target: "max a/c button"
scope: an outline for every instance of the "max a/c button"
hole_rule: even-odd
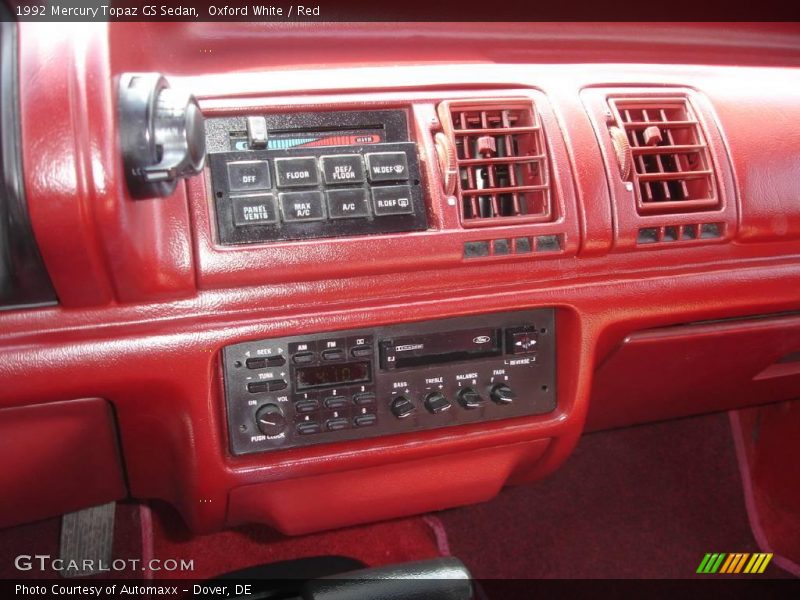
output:
[[[315,221],[325,219],[325,211],[322,192],[316,191],[304,191],[302,192],[291,192],[279,194],[284,221]]]
[[[411,191],[409,186],[380,186],[382,187],[372,187],[373,205],[376,216],[383,216],[403,214],[410,214],[414,212],[412,201]]]

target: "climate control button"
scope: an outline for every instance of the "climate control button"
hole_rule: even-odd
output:
[[[280,434],[284,431],[286,424],[286,420],[279,406],[271,403],[262,406],[258,409],[255,416],[258,429],[265,435],[270,436],[275,436]]]
[[[494,385],[490,393],[490,397],[496,404],[509,404],[516,399],[516,395],[512,389],[507,385],[503,383]]]
[[[428,393],[424,401],[425,408],[430,412],[434,414],[446,411],[451,408],[451,403],[440,391]]]
[[[399,396],[393,400],[390,407],[391,412],[398,418],[405,418],[412,414],[415,410],[415,406],[409,399],[404,396]]]
[[[459,404],[466,409],[474,409],[480,407],[484,399],[471,387],[466,387],[459,392],[457,396]]]

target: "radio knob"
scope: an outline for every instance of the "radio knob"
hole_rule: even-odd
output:
[[[405,418],[414,412],[415,408],[413,403],[409,399],[404,396],[399,396],[393,400],[390,407],[391,412],[398,418]]]
[[[439,391],[428,393],[424,401],[425,408],[430,412],[434,414],[442,412],[450,409],[451,405],[450,401]]]
[[[278,405],[270,403],[262,406],[258,409],[255,416],[258,429],[265,435],[270,436],[274,436],[278,435],[284,431],[286,424],[286,420],[281,409]]]
[[[504,383],[500,383],[493,387],[490,393],[490,397],[496,404],[508,404],[516,399],[516,395],[510,387]]]
[[[458,401],[464,408],[469,409],[477,408],[483,403],[483,399],[472,387],[465,387],[458,394]]]

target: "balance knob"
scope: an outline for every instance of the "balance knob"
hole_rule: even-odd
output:
[[[503,383],[494,385],[490,393],[490,397],[496,404],[510,404],[516,397],[516,395],[510,387]]]
[[[458,401],[464,408],[469,409],[478,408],[484,400],[472,387],[465,387],[458,394]]]
[[[278,405],[269,403],[262,406],[256,411],[256,422],[259,429],[264,435],[270,436],[274,436],[278,435],[284,431],[286,424],[286,419]]]

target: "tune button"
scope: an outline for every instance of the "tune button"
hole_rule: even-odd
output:
[[[257,425],[262,434],[269,436],[274,436],[278,435],[284,431],[286,424],[286,420],[279,406],[271,403],[262,406],[258,409],[255,416]]]
[[[268,391],[280,391],[285,389],[289,386],[286,381],[282,379],[273,379],[267,381],[267,387]]]
[[[425,408],[430,412],[434,414],[443,412],[451,408],[451,402],[440,392],[436,391],[428,394],[424,401]]]
[[[458,401],[465,409],[474,409],[480,407],[484,399],[471,387],[465,387],[457,394]]]
[[[415,410],[415,406],[409,399],[404,396],[399,396],[393,400],[390,406],[391,412],[398,418],[405,418],[412,414]]]
[[[510,387],[503,382],[492,387],[490,394],[490,398],[497,404],[508,404],[512,402],[516,399],[516,395]]]

